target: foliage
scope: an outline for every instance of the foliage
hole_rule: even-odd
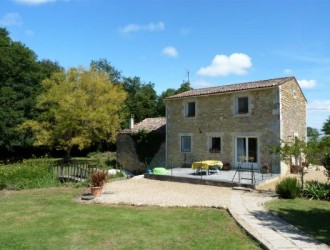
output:
[[[90,68],[94,70],[106,73],[109,79],[113,84],[117,84],[121,83],[122,79],[121,72],[113,67],[110,62],[106,59],[100,59],[96,61],[94,60],[92,60],[90,64]]]
[[[42,112],[42,117],[38,120],[27,120],[19,129],[29,131],[33,131],[35,138],[34,145],[38,146],[43,145],[47,145],[53,148],[65,150],[69,154],[72,148],[76,146],[81,150],[88,147],[93,143],[104,141],[109,142],[114,142],[123,117],[121,111],[126,95],[121,86],[112,84],[104,73],[92,69],[87,71],[81,68],[72,68],[65,72],[54,73],[51,78],[45,80],[43,84],[45,91],[37,99],[38,103],[37,106]]]
[[[165,142],[165,134],[163,133],[159,133],[155,131],[149,132],[145,130],[139,130],[138,132],[131,135],[135,143],[135,148],[140,162],[145,162],[146,158],[148,158],[152,159],[156,154],[159,150],[160,147],[163,142]]]
[[[279,182],[276,186],[275,190],[277,194],[279,194],[280,197],[286,199],[293,199],[297,197],[299,195],[300,191],[300,185],[298,182],[297,178],[293,177],[287,177]]]
[[[93,187],[102,187],[107,183],[109,179],[108,174],[106,170],[97,170],[91,175],[90,182],[90,186]]]
[[[328,117],[328,118],[323,125],[322,129],[321,129],[326,135],[330,135],[330,117]]]
[[[41,188],[46,187],[59,186],[60,182],[53,179],[52,172],[53,162],[46,159],[42,159],[38,160],[24,160],[23,162],[11,165],[4,165],[0,166],[0,189],[13,189],[17,190],[22,189]]]
[[[124,90],[128,93],[128,97],[125,103],[126,109],[126,118],[130,117],[131,114],[133,114],[136,122],[139,122],[146,118],[155,117],[157,116],[157,94],[154,88],[154,84],[149,82],[150,83],[142,83],[139,77],[129,78],[131,77],[124,77],[123,84]]]
[[[308,200],[304,198],[299,198],[295,199],[278,199],[270,201],[265,204],[268,209],[273,213],[274,213],[306,233],[327,244],[330,245],[330,215],[329,217],[330,211],[329,201],[313,200]]]
[[[310,138],[318,138],[320,135],[320,133],[318,129],[310,127],[307,127],[307,137]]]
[[[115,168],[117,167],[116,154],[115,152],[92,152],[87,155],[88,159],[89,158],[96,161],[97,163],[97,167],[103,169],[108,169]]]
[[[8,250],[19,249],[158,249],[260,249],[257,243],[250,238],[237,224],[225,210],[209,208],[172,208],[136,206],[102,206],[98,204],[84,204],[76,201],[81,194],[82,190],[69,188],[59,188],[55,189],[31,190],[23,192],[0,193],[0,212],[1,216],[0,239],[0,248]]]
[[[37,96],[41,90],[41,81],[50,74],[55,71],[59,70],[60,66],[56,65],[56,67],[51,66],[51,60],[38,62],[36,54],[20,42],[15,42],[10,39],[8,31],[0,27],[0,114],[0,149],[12,151],[17,147],[26,147],[31,146],[32,142],[31,134],[21,132],[17,132],[16,127],[28,119],[34,119],[38,116],[38,112],[34,108]]]
[[[330,183],[321,183],[317,181],[307,181],[305,185],[303,191],[303,196],[304,196],[311,199],[326,200],[330,200]]]

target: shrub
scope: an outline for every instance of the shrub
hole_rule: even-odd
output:
[[[276,186],[276,193],[279,194],[280,197],[286,199],[293,199],[297,197],[300,192],[300,185],[297,179],[293,177],[287,177],[279,182]]]
[[[0,189],[24,189],[41,188],[46,187],[59,186],[60,184],[58,180],[54,180],[52,174],[52,170],[53,162],[46,159],[40,159],[36,160],[24,160],[20,163],[9,165],[4,165],[0,166]]]
[[[326,200],[330,200],[330,183],[321,183],[317,181],[307,181],[304,187],[303,193],[303,197],[304,196],[311,199]]]

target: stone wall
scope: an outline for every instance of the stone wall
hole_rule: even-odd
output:
[[[306,109],[306,100],[297,82],[293,80],[280,86],[281,112],[281,140],[287,143],[289,143],[293,141],[295,137],[305,141],[307,138]],[[284,163],[282,163],[282,173],[288,173],[290,168]]]
[[[145,162],[140,162],[137,155],[134,141],[130,135],[131,134],[120,133],[119,135],[118,133],[117,144],[117,160],[119,163],[123,168],[133,172],[133,171],[142,172],[145,170]],[[165,142],[160,146],[159,150],[152,160],[150,165],[152,168],[155,167],[164,167],[165,159]]]
[[[216,159],[231,162],[231,166],[236,166],[235,146],[237,137],[256,137],[258,140],[258,163],[265,161],[271,161],[271,157],[268,152],[269,150],[269,145],[279,143],[280,135],[280,116],[278,98],[278,87],[264,89],[207,96],[202,96],[179,99],[170,99],[166,101],[167,113],[167,164],[171,163],[175,167],[180,167],[188,154],[194,160]],[[242,116],[236,115],[235,108],[237,97],[245,97],[249,97],[249,114]],[[221,137],[222,145],[222,149],[220,153],[210,153],[208,147],[209,137],[217,134]],[[181,152],[180,143],[180,136],[185,134],[192,136],[192,150],[189,154]],[[196,117],[185,117],[185,105],[189,102],[196,102]]]

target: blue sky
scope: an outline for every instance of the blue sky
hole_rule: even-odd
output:
[[[169,88],[178,88],[187,77],[188,70],[192,87],[197,88],[294,75],[299,82],[308,101],[308,112],[307,125],[320,129],[330,113],[330,1],[325,0],[297,1],[293,0],[263,1],[177,0],[162,1],[158,0],[144,1],[122,0],[0,0],[0,26],[7,28],[13,40],[22,42],[36,53],[39,59],[49,59],[58,61],[65,68],[81,66],[88,67],[90,61],[105,58],[125,76],[139,76],[143,82],[153,82],[158,94]]]

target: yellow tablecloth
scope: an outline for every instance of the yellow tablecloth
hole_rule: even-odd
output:
[[[204,161],[193,162],[192,165],[192,169],[204,169],[208,170],[210,168],[214,167],[218,167],[222,168],[223,164],[221,161],[209,160],[206,160]]]

